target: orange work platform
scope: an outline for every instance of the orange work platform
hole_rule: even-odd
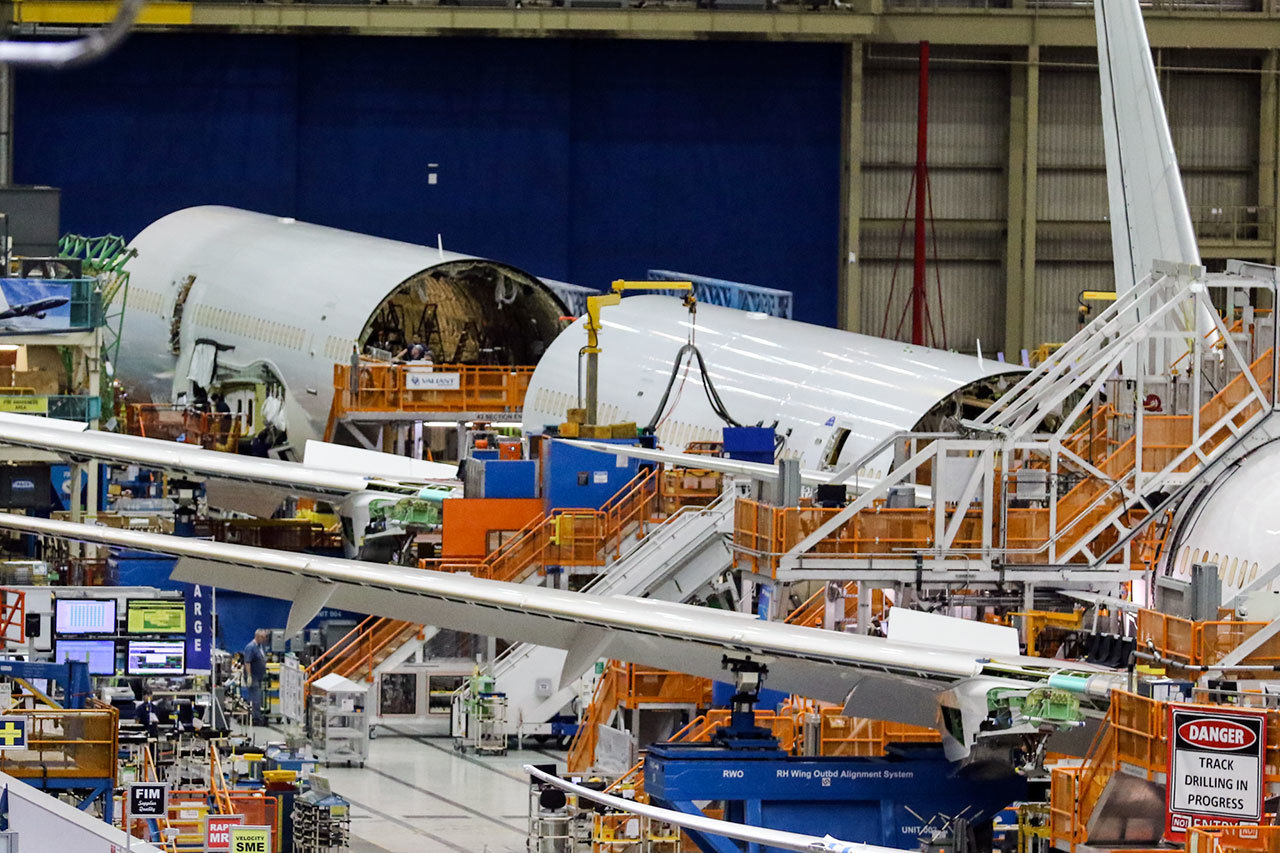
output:
[[[362,361],[358,369],[357,381],[352,383],[352,366],[338,363],[334,368],[334,410],[338,418],[353,412],[409,412],[432,413],[468,412],[520,412],[534,367],[530,366],[503,366],[448,364],[392,364],[384,362]]]

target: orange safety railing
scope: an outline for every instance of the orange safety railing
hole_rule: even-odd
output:
[[[1139,648],[1145,648],[1150,642],[1159,654],[1168,659],[1183,661],[1191,665],[1196,665],[1195,630],[1197,625],[1192,621],[1153,610],[1143,609],[1138,612],[1135,637]]]
[[[351,412],[400,412],[453,413],[457,412],[514,413],[520,411],[534,368],[530,366],[501,366],[446,364],[392,364],[384,362],[362,361],[358,369],[358,381],[352,385],[350,364],[335,364],[333,377],[334,389],[332,417],[340,418]]]
[[[421,636],[422,625],[383,617],[369,616],[313,661],[307,672],[305,685],[309,691],[313,682],[331,673],[336,673],[348,678],[372,681],[375,668],[389,654],[413,636]]]
[[[168,441],[178,441],[227,452],[237,452],[239,439],[244,429],[241,418],[233,414],[195,411],[187,407],[167,404],[136,403],[126,406],[125,428],[128,434]]]
[[[1050,832],[1056,846],[1074,851],[1077,845],[1084,844],[1090,819],[1113,777],[1120,771],[1153,780],[1168,769],[1167,719],[1168,704],[1123,691],[1113,691],[1107,717],[1095,738],[1083,766],[1070,768],[1056,767],[1051,770],[1051,810]],[[1268,740],[1265,764],[1265,781],[1270,784],[1280,781],[1280,745]],[[1268,710],[1267,715],[1268,739],[1280,732],[1280,711]]]
[[[1229,825],[1231,826],[1199,826],[1190,828],[1187,833],[1186,848],[1187,853],[1256,853],[1260,851],[1267,853],[1280,853],[1280,826]]]
[[[204,853],[207,834],[207,822],[209,815],[213,813],[212,792],[207,789],[184,788],[170,789],[169,799],[168,818],[169,827],[178,831],[173,843],[178,853]]]
[[[793,610],[782,620],[786,623],[808,627],[822,627],[825,613],[825,605],[827,592],[825,587],[821,587]],[[845,621],[855,618],[858,602],[857,581],[850,581],[845,584],[843,590],[844,611],[841,620]],[[886,602],[883,589],[874,588],[872,598],[872,612],[874,616],[884,617]]]
[[[891,744],[912,743],[939,743],[942,735],[935,729],[863,718],[844,716],[838,706],[819,708],[818,713],[818,754],[823,756],[883,757]]]
[[[1066,849],[1071,853],[1075,853],[1077,844],[1083,843],[1083,824],[1078,820],[1077,807],[1081,774],[1085,768],[1078,766],[1054,766],[1050,768],[1050,813],[1049,830],[1056,849]]]
[[[1215,665],[1269,623],[1261,621],[1220,620],[1196,622],[1151,610],[1139,610],[1135,637],[1140,649],[1150,648],[1177,668],[1180,664],[1190,668]],[[1274,666],[1280,663],[1280,637],[1274,637],[1265,641],[1239,664],[1254,666]],[[1251,673],[1250,678],[1273,678],[1277,673],[1263,670]]]
[[[25,748],[0,750],[0,771],[22,779],[110,779],[114,788],[118,773],[118,711],[98,702],[96,707],[81,709],[13,709],[7,712],[10,716],[21,716],[27,720],[27,742]]]
[[[678,672],[658,669],[631,664],[619,664],[623,668],[617,705],[631,710],[647,704],[661,703],[707,705],[711,700],[711,680]]]
[[[15,644],[24,643],[26,639],[25,626],[26,622],[25,591],[0,587],[0,642]]]
[[[780,557],[840,510],[836,508],[782,507],[740,499],[735,508],[734,541],[737,565],[764,574],[775,575]],[[814,547],[812,553],[891,556],[934,544],[934,510],[930,508],[890,508],[881,502],[858,513]],[[1110,484],[1128,477],[1136,465],[1136,439],[1131,437],[1106,455],[1097,466],[1109,480],[1085,479],[1057,500],[1058,550],[1074,546],[1098,522],[1119,505],[1120,495]],[[1043,561],[1049,540],[1049,509],[1010,507],[1004,513],[1004,530],[992,530],[992,542],[1005,541],[1009,563]],[[1191,444],[1191,416],[1151,416],[1144,418],[1143,470],[1159,470]],[[1251,389],[1243,372],[1230,381],[1201,408],[1200,423],[1217,424]],[[982,550],[982,514],[974,509],[961,518],[952,547],[958,558]],[[1104,408],[1070,438],[1081,449],[1092,448],[1102,439],[1101,423],[1113,415]],[[1269,387],[1272,365],[1270,349],[1251,364],[1250,371],[1260,386]],[[1203,448],[1207,452],[1233,437],[1225,422],[1204,438]],[[1237,427],[1260,410],[1256,401],[1232,419]],[[1114,529],[1096,535],[1100,548],[1115,540]],[[1200,462],[1192,455],[1179,469],[1189,470]]]
[[[590,703],[571,741],[566,760],[567,769],[571,773],[580,773],[588,771],[594,765],[599,726],[606,724],[618,707],[623,677],[622,667],[610,660],[597,683]]]
[[[664,481],[658,468],[648,468],[639,472],[631,481],[601,507],[605,525],[603,531],[604,549],[612,549],[615,558],[621,555],[622,544],[629,535],[638,539],[643,537],[646,531],[646,524],[659,515],[660,484]]]
[[[535,517],[491,553],[479,561],[448,559],[419,561],[420,568],[444,571],[465,572],[479,577],[510,582],[521,582],[535,572],[544,572],[547,566],[603,567],[621,555],[623,544],[630,535],[640,539],[647,531],[647,524],[661,517],[661,476],[655,468],[641,471],[599,509],[557,509],[551,513]]]

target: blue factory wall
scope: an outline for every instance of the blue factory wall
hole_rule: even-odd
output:
[[[195,204],[226,204],[431,245],[441,232],[445,248],[504,259],[537,274],[594,286],[653,267],[675,269],[794,290],[797,320],[835,322],[842,47],[831,45],[735,43],[149,35],[135,37],[105,62],[69,73],[20,72],[15,93],[15,180],[63,187],[63,230],[132,235],[163,214]]]

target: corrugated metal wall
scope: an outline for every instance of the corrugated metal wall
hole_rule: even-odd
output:
[[[1077,330],[1077,293],[1087,289],[1110,289],[1114,287],[1096,55],[1089,51],[1045,51],[1040,76],[1037,205],[1038,225],[1032,337],[1040,341],[1063,341]],[[1174,143],[1205,260],[1212,269],[1236,248],[1214,243],[1212,219],[1232,216],[1232,207],[1258,204],[1259,98],[1258,58],[1201,51],[1157,51],[1156,58]]]
[[[1035,281],[1029,292],[1033,303],[1029,333],[1033,341],[1064,341],[1077,329],[1077,294],[1086,289],[1108,290],[1113,287],[1105,165],[1101,124],[1100,86],[1096,70],[1055,67],[1055,63],[1088,63],[1091,53],[1045,53],[1040,74],[1036,250]]]
[[[1008,143],[1008,76],[1001,68],[979,69],[947,63],[945,55],[934,58],[930,82],[929,145],[931,215],[936,225],[928,240],[927,280],[936,341],[950,347],[972,352],[980,338],[989,352],[998,347],[1003,337],[1004,283],[1002,226],[1008,205],[1004,172]],[[911,324],[905,314],[912,278],[913,249],[911,224],[903,231],[903,219],[914,217],[914,208],[908,206],[915,165],[918,74],[915,58],[907,53],[873,59],[864,73],[864,125],[862,274],[863,278],[862,329],[909,340]],[[940,292],[942,316],[937,315]]]

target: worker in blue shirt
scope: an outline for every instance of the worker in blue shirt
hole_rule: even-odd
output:
[[[243,652],[245,674],[248,685],[247,698],[251,705],[252,725],[265,725],[266,721],[263,709],[264,689],[267,667],[266,648],[270,635],[268,629],[256,629],[253,640],[246,645]]]

